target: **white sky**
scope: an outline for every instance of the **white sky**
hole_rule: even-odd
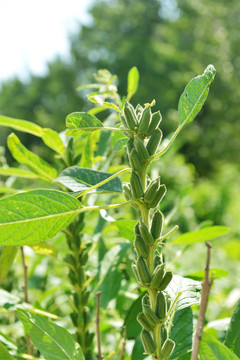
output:
[[[54,55],[58,54],[67,56],[69,51],[68,34],[78,29],[77,25],[79,22],[86,24],[90,19],[87,13],[87,9],[91,4],[92,0],[26,0],[0,0],[0,82],[16,75],[23,79],[26,78],[30,71],[35,74],[43,74],[46,69],[46,62],[54,58]]]

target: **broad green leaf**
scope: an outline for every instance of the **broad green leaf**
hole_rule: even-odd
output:
[[[130,243],[120,244],[115,246],[108,251],[105,255],[101,263],[100,280],[98,286],[98,290],[102,291],[101,300],[101,306],[106,307],[110,300],[117,296],[121,283],[122,278],[122,274],[119,268],[119,266],[122,260],[130,246]]]
[[[137,67],[133,66],[128,73],[128,78],[127,91],[128,95],[127,96],[127,100],[130,100],[131,98],[136,92],[138,88],[139,77],[139,73]]]
[[[0,260],[0,285],[4,279],[5,278],[6,278],[8,271],[9,271],[16,256],[18,248],[16,247],[8,246],[10,247],[3,247],[1,251]]]
[[[225,277],[229,274],[228,271],[222,269],[212,268],[210,270],[210,278],[217,279],[221,279],[219,278]],[[187,278],[190,278],[195,280],[202,281],[203,280],[205,275],[205,271],[204,270],[200,270],[193,273],[189,274],[186,275]]]
[[[64,154],[65,150],[64,144],[59,135],[56,131],[53,130],[48,128],[44,128],[43,130],[42,139],[46,145],[62,156]]]
[[[24,164],[25,165],[31,170],[35,173],[39,175],[42,179],[49,181],[52,181],[57,175],[57,171],[44,160],[42,159],[37,155],[28,150],[20,141],[18,137],[14,134],[12,133],[8,138],[8,146],[13,156],[20,164]]]
[[[31,122],[23,120],[17,119],[12,118],[1,115],[0,116],[0,126],[9,127],[18,131],[29,133],[36,136],[41,137],[43,132],[43,129],[39,126]]]
[[[107,109],[109,108],[106,106],[97,106],[95,107],[94,107],[88,111],[88,113],[94,115],[106,110]]]
[[[197,281],[185,278],[182,277],[178,275],[174,275],[172,280],[166,289],[166,291],[170,296],[173,302],[179,293],[181,293],[181,294],[177,301],[176,306],[176,310],[180,310],[190,306],[194,304],[198,304],[200,300],[201,283]]]
[[[19,191],[19,190],[11,188],[5,187],[0,187],[0,194],[10,193],[14,193]]]
[[[0,231],[1,235],[0,240],[0,245],[14,246],[25,245],[30,245],[45,241],[53,237],[61,230],[70,224],[73,220],[83,209],[79,201],[67,194],[56,190],[43,190],[33,190],[13,195],[0,199]]]
[[[9,353],[7,349],[4,345],[0,343],[0,360],[14,360],[14,359]]]
[[[68,128],[67,132],[66,130],[66,135],[77,136],[82,134],[82,132],[90,131],[94,131],[103,128],[103,126],[102,122],[97,119],[94,115],[88,113],[80,112],[76,112],[69,114],[66,119],[66,125]]]
[[[48,360],[84,360],[84,357],[80,347],[79,348],[73,337],[66,329],[59,326],[54,323],[46,318],[36,314],[34,312],[26,311],[22,309],[18,309],[18,314],[24,326],[25,331],[30,336],[32,340],[34,345],[38,348],[41,354]]]
[[[127,339],[133,339],[137,337],[140,334],[141,330],[141,326],[138,322],[137,320],[137,316],[142,310],[142,302],[141,304],[142,298],[145,293],[142,293],[132,304],[128,311],[127,312],[125,319],[124,324],[126,327],[126,333]]]
[[[145,359],[147,355],[145,354],[144,353],[144,349],[140,337],[137,337],[135,341],[135,343],[132,351],[131,360],[141,360]]]
[[[113,225],[117,227],[119,231],[119,235],[124,238],[132,242],[134,241],[134,226],[136,225],[137,221],[133,220],[116,220],[110,225]]]
[[[188,232],[182,235],[181,235],[173,240],[172,243],[177,244],[185,245],[189,245],[201,242],[210,241],[216,239],[216,238],[229,232],[230,230],[229,228],[222,226],[210,226],[212,227],[208,227],[192,232]]]
[[[123,139],[119,139],[114,145],[113,151],[119,151],[126,147],[127,141],[128,143],[128,139],[126,138],[121,138]]]
[[[171,328],[170,337],[175,343],[175,347],[170,359],[178,359],[182,356],[186,354],[192,347],[193,324],[193,316],[192,311],[190,307],[188,307],[183,309],[176,312],[174,316]]]
[[[122,112],[117,105],[113,104],[114,103],[106,102],[105,101],[101,104],[106,106],[107,106],[107,107],[112,109],[120,113],[122,113]]]
[[[39,244],[31,245],[31,247],[35,252],[35,253],[43,255],[50,255],[56,257],[57,253],[57,249],[50,245],[46,243],[37,243]]]
[[[201,109],[207,97],[209,91],[209,87],[213,80],[215,75],[216,71],[213,65],[209,65],[205,70],[203,74],[196,77],[191,80],[185,88],[183,93],[180,98],[178,108],[179,123],[182,126],[192,121],[196,116]]]
[[[0,175],[7,176],[14,176],[24,178],[38,178],[39,176],[34,173],[30,172],[31,171],[21,169],[19,168],[10,167],[8,168],[0,168]]]
[[[202,336],[199,353],[200,355],[200,360],[239,360],[238,356],[234,354],[231,350],[220,342],[214,337],[208,333],[204,332]]]
[[[72,166],[64,170],[56,180],[54,180],[58,182],[75,192],[81,192],[105,180],[109,177],[113,175],[108,173],[97,171],[76,166]],[[117,177],[96,189],[97,191],[102,192],[116,192],[121,193],[122,191],[121,180]]]
[[[226,332],[225,344],[228,348],[232,350],[239,358],[240,356],[240,298],[234,310],[227,333]]]

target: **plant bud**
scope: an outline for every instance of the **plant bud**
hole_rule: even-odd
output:
[[[160,111],[153,113],[152,116],[150,124],[148,128],[147,135],[150,136],[152,135],[155,129],[157,129],[162,119],[160,112]]]
[[[165,196],[167,189],[166,191],[166,186],[163,184],[162,186],[161,184],[155,195],[155,197],[149,205],[151,208],[155,208],[163,198]]]
[[[154,199],[156,195],[156,193],[159,187],[159,180],[157,179],[153,181],[148,185],[148,186],[144,194],[144,201],[148,203],[151,203]]]
[[[141,164],[139,156],[136,150],[136,149],[133,148],[131,151],[129,158],[130,165],[132,169],[136,172],[140,172],[142,168],[142,164]]]
[[[132,264],[132,269],[134,274],[137,281],[140,282],[140,279],[138,273],[136,264]]]
[[[152,235],[149,231],[147,225],[145,223],[141,221],[140,225],[139,226],[140,232],[142,237],[146,243],[147,244],[154,244],[154,240]]]
[[[165,319],[166,315],[166,299],[163,293],[159,291],[156,296],[156,301],[155,312],[158,317],[161,321]]]
[[[167,271],[164,276],[158,288],[159,292],[160,291],[166,290],[164,289],[168,286],[172,279],[173,275],[171,271]]]
[[[137,270],[140,281],[143,284],[149,284],[151,279],[148,267],[144,259],[140,256],[137,260],[136,267],[137,265]]]
[[[121,122],[124,128],[127,129],[128,129],[128,127],[126,119],[124,115],[122,114],[120,114],[120,116]]]
[[[173,340],[169,339],[167,339],[163,345],[162,349],[161,350],[161,356],[165,358],[166,359],[171,355],[175,346],[175,342]]]
[[[156,344],[152,336],[148,331],[144,330],[141,333],[141,338],[144,348],[144,349],[147,354],[153,354],[155,352],[156,348]]]
[[[141,256],[145,258],[148,256],[149,252],[148,246],[147,246],[145,242],[141,236],[142,235],[137,235],[134,241],[134,243],[135,249],[139,257],[140,256]]]
[[[140,162],[146,162],[148,160],[149,156],[149,154],[145,146],[143,141],[138,138],[135,138],[134,141],[134,145],[138,155]]]
[[[154,155],[155,154],[158,147],[161,141],[162,135],[162,133],[160,129],[156,129],[151,136],[148,141],[146,148],[147,149],[150,156]]]
[[[167,339],[168,335],[167,329],[166,325],[162,325],[161,328],[160,335],[161,333],[161,347]]]
[[[150,305],[150,298],[148,294],[145,294],[142,298],[142,306],[147,305],[151,306]]]
[[[130,185],[129,183],[124,183],[122,184],[123,192],[123,193],[127,201],[132,199],[132,195]]]
[[[147,132],[151,119],[151,107],[149,106],[143,110],[141,118],[139,124],[139,128],[138,130],[140,133],[147,134]]]
[[[154,214],[152,220],[151,229],[151,233],[153,237],[155,240],[159,238],[161,236],[163,224],[163,215],[158,209]]]
[[[133,106],[126,100],[124,105],[124,109],[123,109],[127,125],[129,129],[134,130],[137,126],[137,120]]]
[[[154,327],[161,322],[160,321],[160,320],[153,310],[151,308],[149,305],[143,305],[143,312],[145,315],[149,323]]]
[[[133,171],[130,178],[130,182],[133,195],[135,199],[140,199],[143,195],[143,190],[142,186],[141,181],[137,173]]]
[[[163,278],[164,272],[164,265],[162,264],[160,265],[159,265],[155,268],[152,279],[150,283],[151,287],[158,289],[159,286]]]
[[[143,328],[144,329],[148,331],[152,331],[154,327],[153,325],[152,327],[152,324],[148,322],[148,320],[144,314],[145,313],[140,312],[142,313],[139,313],[137,317],[137,321],[140,323]]]
[[[138,104],[135,109],[135,112],[137,116],[138,121],[140,121],[143,111],[143,107],[139,104]]]

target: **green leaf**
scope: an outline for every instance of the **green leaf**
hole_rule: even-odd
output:
[[[9,271],[16,256],[18,248],[14,246],[15,247],[8,246],[10,247],[3,247],[1,252],[0,259],[0,285],[4,279],[5,278],[6,278],[8,271]]]
[[[7,176],[14,176],[24,178],[38,178],[39,176],[34,173],[31,172],[27,170],[25,170],[18,168],[12,167],[8,167],[10,168],[0,168],[0,175]]]
[[[73,336],[64,328],[62,328],[46,318],[36,314],[34,312],[26,311],[22,309],[18,309],[18,314],[24,326],[25,331],[31,338],[34,344],[39,350],[47,360],[84,360],[84,356],[81,349],[78,346],[74,340]]]
[[[101,104],[104,105],[105,105],[105,106],[114,110],[120,113],[122,113],[122,112],[117,105],[113,104],[114,103],[106,102],[105,101]]]
[[[4,345],[0,343],[0,360],[14,360],[14,359],[9,353],[7,349]]]
[[[215,279],[219,279],[223,277],[225,277],[229,274],[228,271],[222,269],[212,268],[210,270],[210,276],[208,277]],[[186,275],[187,278],[192,278],[190,279],[201,281],[204,279],[205,272],[204,270],[200,270],[193,273],[189,274]]]
[[[0,240],[0,245],[14,246],[25,245],[30,245],[45,241],[53,237],[61,230],[68,226],[83,209],[79,201],[67,194],[56,190],[33,190],[13,195],[0,199],[0,231],[1,235]]]
[[[39,126],[31,122],[23,120],[17,119],[12,118],[1,115],[0,116],[0,126],[9,127],[18,131],[29,133],[36,136],[41,137],[43,132],[43,129]]]
[[[134,226],[136,225],[137,221],[135,220],[117,220],[111,223],[113,224],[110,225],[113,225],[117,227],[119,231],[119,235],[124,238],[132,242],[134,241]]]
[[[170,337],[175,343],[175,347],[170,359],[178,359],[182,356],[186,354],[192,347],[193,324],[193,316],[192,311],[190,307],[188,307],[183,309],[176,312],[173,319],[170,335]]]
[[[131,360],[141,360],[145,359],[147,355],[145,354],[144,353],[144,349],[140,337],[137,337],[135,341],[135,343],[132,351]]]
[[[239,358],[230,350],[224,345],[211,335],[205,332],[204,332],[202,336],[200,347],[200,353],[199,351],[200,356],[200,360],[239,360]]]
[[[196,77],[191,80],[185,88],[183,93],[180,98],[178,108],[179,122],[181,126],[185,125],[193,120],[201,109],[207,97],[209,91],[209,87],[213,80],[215,75],[216,71],[213,65],[209,65],[205,70],[203,74]]]
[[[125,319],[124,324],[126,327],[126,333],[127,339],[133,339],[137,337],[140,334],[141,330],[141,326],[138,322],[137,320],[137,316],[142,310],[142,302],[141,304],[142,298],[145,293],[142,293],[132,304],[128,311],[127,312]]]
[[[31,170],[44,180],[51,181],[57,176],[57,171],[44,160],[42,159],[37,155],[28,150],[20,141],[18,137],[14,134],[12,133],[8,138],[8,145],[9,149],[11,152],[13,157],[21,164],[23,164],[30,168],[30,170]]]
[[[57,181],[71,190],[75,192],[81,192],[105,180],[114,174],[107,173],[93,170],[76,166],[73,166],[68,168],[63,170],[63,171],[55,181]],[[99,192],[114,192],[121,193],[122,191],[121,180],[117,177],[96,189]]]
[[[226,332],[225,344],[228,348],[232,350],[239,358],[240,356],[240,325],[239,327],[240,321],[240,298],[234,310],[227,333]]]
[[[122,260],[130,246],[130,243],[125,243],[123,244],[119,244],[111,248],[105,255],[101,263],[100,280],[98,286],[98,290],[102,291],[101,300],[101,307],[107,307],[109,301],[116,297],[120,287],[122,278],[122,273],[119,268],[119,266]]]
[[[185,245],[189,245],[201,242],[210,241],[216,239],[216,238],[229,232],[230,230],[229,228],[222,226],[211,226],[192,232],[188,232],[174,239],[171,243]]]
[[[138,88],[139,78],[139,73],[137,67],[133,66],[128,73],[128,77],[127,92],[128,94],[127,97],[128,102],[131,98],[136,92]]]
[[[48,244],[43,242],[44,243],[40,243],[33,245],[31,245],[31,247],[35,252],[35,253],[43,255],[50,255],[56,257],[57,253],[57,249],[54,247]]]
[[[194,304],[198,304],[200,300],[201,283],[197,281],[185,278],[182,277],[178,275],[174,275],[172,280],[168,286],[166,290],[166,291],[170,296],[173,302],[179,293],[181,293],[181,294],[176,303],[176,310],[180,310],[190,306]]]
[[[94,131],[103,128],[103,126],[102,122],[97,119],[94,115],[88,113],[80,112],[76,112],[69,114],[66,119],[66,125],[68,128],[67,132],[66,130],[66,135],[77,136],[82,134],[82,132],[90,131]]]
[[[42,139],[47,146],[52,149],[56,152],[62,156],[64,154],[65,150],[64,144],[63,143],[59,135],[56,131],[53,130],[48,128],[44,128],[43,130]]]
[[[119,139],[114,145],[113,151],[119,151],[126,147],[127,141],[128,143],[128,139],[126,138],[121,138],[123,139]]]

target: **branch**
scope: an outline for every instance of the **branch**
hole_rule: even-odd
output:
[[[213,281],[213,278],[209,278],[210,263],[211,251],[211,244],[208,242],[206,242],[207,250],[207,259],[206,263],[204,280],[202,284],[202,293],[200,306],[199,315],[197,323],[197,326],[194,340],[194,344],[192,353],[191,360],[197,360],[201,341],[204,324],[206,310],[207,308],[208,299]]]
[[[98,354],[97,356],[98,360],[104,359],[101,353],[101,340],[100,333],[99,322],[100,324],[99,317],[100,305],[100,301],[101,291],[99,291],[96,293],[97,297],[96,320],[97,339]]]
[[[120,359],[118,360],[122,360],[124,355],[126,344],[127,340],[126,339],[126,326],[124,326],[123,329],[123,342],[121,351],[120,355]]]

